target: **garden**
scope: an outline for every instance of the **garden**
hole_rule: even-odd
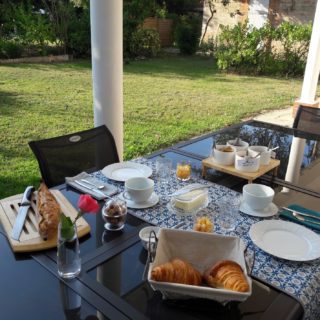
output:
[[[144,155],[186,139],[227,126],[264,111],[291,105],[300,93],[303,73],[310,36],[311,25],[297,26],[285,24],[276,29],[270,26],[259,29],[250,29],[247,24],[224,28],[219,39],[200,41],[199,13],[194,9],[195,0],[184,1],[184,6],[178,6],[179,1],[124,0],[124,158],[127,160]],[[52,64],[0,64],[0,161],[2,165],[0,175],[0,198],[19,193],[29,184],[37,185],[40,175],[36,161],[28,145],[28,141],[52,137],[93,127],[93,117],[90,51],[89,5],[88,0],[68,1],[23,1],[5,0],[0,5],[0,57],[4,59],[33,55],[68,54],[74,57],[74,61]],[[166,54],[160,46],[159,36],[155,30],[141,28],[144,19],[150,15],[174,19],[173,45],[181,51],[179,55]],[[283,50],[272,50],[273,46],[280,46]]]

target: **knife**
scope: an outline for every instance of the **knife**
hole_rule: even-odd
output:
[[[28,186],[25,190],[23,196],[18,213],[12,231],[12,236],[11,234],[12,239],[19,241],[20,235],[23,228],[28,211],[29,208],[31,204],[30,199],[31,201],[31,196],[35,189],[33,186]]]
[[[91,190],[100,195],[101,195],[106,198],[109,198],[109,196],[108,196],[98,189],[87,185],[83,183],[76,180],[73,181],[73,182],[89,190]]]
[[[299,215],[312,218],[316,220],[320,220],[320,217],[315,216],[310,214],[304,213],[297,210],[294,210],[286,207],[282,207],[282,209],[292,212],[295,212]]]

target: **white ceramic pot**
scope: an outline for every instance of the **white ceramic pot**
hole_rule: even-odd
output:
[[[240,140],[239,144],[241,145],[235,145],[236,139],[233,140],[231,140],[227,141],[227,145],[230,145],[236,148],[236,151],[244,151],[248,149],[249,145],[250,144],[242,140]]]
[[[265,146],[251,146],[247,149],[249,150],[249,155],[254,156],[258,153],[260,153],[260,165],[267,165],[270,163],[271,155],[272,151],[270,150]]]
[[[255,184],[251,183],[253,184],[247,184],[243,186],[243,202],[245,203],[250,207],[255,210],[260,210],[265,208],[272,202],[274,195],[274,190],[270,187],[260,184]]]
[[[259,170],[260,164],[260,156],[255,157],[255,158],[249,155],[248,157],[246,154],[248,152],[244,151],[239,151],[236,153],[235,160],[235,169],[244,172],[256,172]]]
[[[215,162],[222,165],[233,165],[234,163],[236,150],[235,147],[231,146],[223,145],[216,145],[214,149],[213,150],[212,155],[214,159]],[[225,150],[229,150],[231,147],[232,151],[223,151]]]

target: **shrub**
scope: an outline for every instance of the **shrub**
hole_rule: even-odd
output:
[[[270,45],[272,38],[272,28],[268,25],[267,25],[260,29],[250,27],[247,22],[242,24],[238,24],[232,28],[228,26],[226,27],[222,27],[222,32],[219,37],[219,43],[217,52],[218,66],[220,69],[229,70],[233,70],[258,73],[262,71],[265,62],[267,61],[270,50]]]
[[[180,20],[176,26],[175,35],[175,39],[179,48],[181,53],[190,55],[194,54],[197,50],[199,45],[200,35],[200,29],[201,23],[199,17],[195,15],[190,16],[181,16]]]
[[[277,59],[282,62],[282,73],[293,75],[303,74],[306,62],[311,35],[312,29],[311,24],[301,25],[292,24],[288,22],[283,22],[277,29],[275,39],[279,41],[281,44],[282,49],[279,53]]]
[[[199,51],[204,55],[211,56],[215,56],[217,48],[216,42],[215,41],[213,37],[211,37],[206,40],[207,41],[202,41],[199,46]]]
[[[149,16],[154,10],[155,2],[151,0],[124,0],[123,3],[123,49],[125,58],[130,57],[131,45],[132,37],[134,33],[142,24],[145,18]]]
[[[287,22],[282,23],[277,29],[267,24],[259,29],[250,26],[246,23],[237,25],[233,27],[222,27],[222,31],[219,38],[217,53],[217,64],[220,69],[259,74],[287,74],[295,75],[302,74],[304,69],[311,33],[311,26],[307,25],[294,25]]]
[[[160,41],[158,32],[154,30],[150,29],[137,29],[132,35],[130,46],[130,55],[135,57],[139,56],[150,57],[155,57],[159,51],[160,49]]]
[[[23,48],[22,44],[19,43],[12,40],[3,40],[1,41],[0,42],[0,58],[10,59],[19,58],[21,57],[23,52]]]
[[[68,47],[68,53],[72,53],[76,57],[85,57],[90,56],[91,48],[90,22],[90,12],[88,7],[84,7],[82,8],[78,8],[71,17],[69,26]]]

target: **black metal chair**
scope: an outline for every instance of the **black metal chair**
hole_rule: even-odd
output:
[[[64,183],[67,176],[73,176],[78,174],[83,171],[90,172],[99,170],[110,164],[119,162],[119,157],[114,139],[110,131],[104,125],[95,128],[62,136],[36,141],[29,142],[29,145],[37,159],[42,177],[42,178],[49,188]]]
[[[299,105],[294,121],[293,126],[295,130],[294,136],[309,139],[314,139],[318,140],[320,135],[320,108],[303,106]]]

